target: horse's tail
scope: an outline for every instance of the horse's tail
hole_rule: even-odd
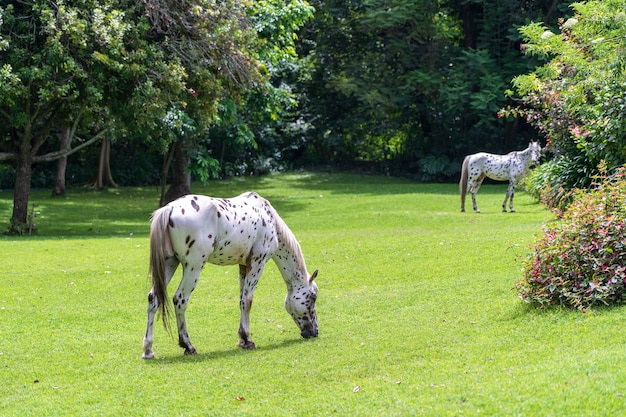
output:
[[[461,199],[461,211],[465,211],[465,201],[467,192],[468,174],[469,156],[466,156],[462,164],[461,175],[460,182],[459,183]]]
[[[170,306],[168,302],[167,292],[166,271],[166,260],[173,252],[169,232],[168,225],[170,218],[171,208],[167,207],[163,207],[153,212],[150,230],[150,258],[149,273],[152,279],[153,293],[157,301],[157,305],[161,315],[165,329],[169,329],[168,317],[170,312]]]

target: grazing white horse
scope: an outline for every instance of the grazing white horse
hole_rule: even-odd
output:
[[[173,299],[180,345],[186,354],[195,354],[196,350],[191,344],[187,330],[185,312],[189,304],[189,298],[197,283],[202,269],[207,262],[219,265],[239,265],[240,301],[241,317],[239,331],[239,346],[245,349],[254,349],[255,345],[250,337],[249,318],[254,292],[265,265],[270,258],[275,261],[287,285],[286,309],[300,329],[303,338],[317,337],[318,327],[315,305],[318,289],[314,280],[317,274],[317,269],[312,275],[308,274],[300,246],[293,234],[268,201],[252,191],[231,199],[221,199],[198,195],[190,195],[180,198],[153,212],[150,233],[150,271],[153,287],[148,295],[148,312],[147,327],[143,343],[143,359],[153,358],[153,328],[156,311],[160,310],[166,328],[169,307],[166,288],[180,263],[183,268],[182,278]]]
[[[466,156],[462,165],[461,178],[459,183],[461,196],[461,211],[465,212],[465,199],[467,191],[471,192],[472,198],[473,208],[475,212],[480,213],[476,203],[476,194],[485,177],[498,181],[509,181],[509,185],[502,206],[504,212],[506,212],[506,203],[509,198],[510,212],[515,212],[513,207],[514,189],[519,179],[525,175],[531,163],[538,163],[540,158],[541,148],[538,142],[530,142],[528,148],[524,150],[511,152],[506,155],[497,155],[482,152]]]

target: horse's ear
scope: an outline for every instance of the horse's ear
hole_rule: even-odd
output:
[[[312,283],[317,276],[318,272],[318,270],[316,269],[311,276],[309,280],[309,283]]]

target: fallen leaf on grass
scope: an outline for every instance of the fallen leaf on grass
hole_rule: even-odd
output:
[[[236,396],[236,400],[239,401],[243,401],[246,399],[242,396]]]
[[[352,391],[355,393],[359,392],[361,390],[361,386],[356,386]]]

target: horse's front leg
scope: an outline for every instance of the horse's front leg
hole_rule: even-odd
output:
[[[179,339],[179,346],[185,349],[184,354],[188,355],[197,354],[196,350],[191,344],[187,328],[185,312],[189,304],[190,296],[197,284],[202,268],[201,263],[192,267],[191,262],[187,263],[183,272],[183,277],[178,289],[173,297],[173,301],[177,324]]]
[[[513,205],[514,192],[515,184],[511,183],[510,183],[506,193],[505,198],[502,205],[503,211],[504,212],[506,212],[506,204],[508,198],[509,200],[509,204],[510,212],[515,212]]]
[[[250,336],[250,330],[249,326],[250,320],[250,312],[252,305],[254,292],[265,265],[265,261],[261,262],[255,262],[249,265],[240,265],[240,271],[239,275],[240,281],[240,309],[241,313],[240,324],[238,332],[239,338],[238,346],[244,349],[255,349],[255,345]]]

